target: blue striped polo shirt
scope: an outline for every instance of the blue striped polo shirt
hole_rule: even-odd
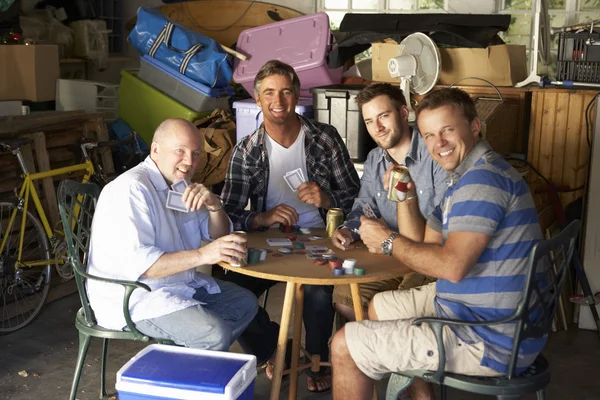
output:
[[[533,247],[542,237],[538,217],[532,196],[526,183],[511,165],[491,149],[486,140],[480,140],[450,177],[450,183],[441,204],[437,207],[428,220],[428,225],[442,234],[444,242],[451,232],[480,232],[490,236],[489,243],[475,264],[461,281],[456,283],[441,279],[437,279],[435,308],[439,317],[473,321],[497,320],[512,313],[521,297],[525,282],[528,256]],[[515,323],[484,327],[470,327],[450,326],[460,339],[468,343],[484,342],[484,356],[480,364],[506,374],[512,350]],[[516,373],[524,371],[535,359],[545,344],[547,337],[524,340],[520,349]]]

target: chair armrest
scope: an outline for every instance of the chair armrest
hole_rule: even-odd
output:
[[[460,320],[431,317],[424,317],[415,319],[411,324],[419,326],[423,323],[429,323],[435,335],[438,348],[439,362],[438,370],[435,373],[423,375],[423,379],[439,384],[443,384],[445,369],[446,358],[445,355],[445,349],[443,341],[443,327],[446,325],[471,326],[487,326],[496,325],[512,321],[516,318],[519,313],[518,307],[512,314],[501,319],[490,321],[474,321],[472,322]]]
[[[143,340],[148,337],[140,332],[135,326],[130,316],[129,308],[130,298],[134,290],[138,289],[142,289],[149,292],[151,291],[150,287],[145,284],[139,282],[115,279],[105,278],[94,275],[84,271],[80,263],[76,260],[72,260],[72,264],[76,273],[88,279],[110,284],[117,284],[123,286],[125,290],[125,294],[123,300],[123,315],[126,321],[127,328],[135,335],[137,340]],[[86,290],[83,286],[80,290]]]

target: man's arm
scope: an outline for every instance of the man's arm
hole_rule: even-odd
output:
[[[331,166],[332,181],[330,185],[331,191],[325,191],[330,200],[330,204],[331,208],[342,208],[346,216],[351,212],[354,201],[360,189],[360,182],[358,175],[349,155],[348,151],[341,138],[338,132],[332,127],[334,132],[330,134],[333,139],[333,146],[331,155],[332,159]]]
[[[228,167],[222,192],[222,198],[226,214],[230,217],[236,230],[249,230],[251,220],[257,212],[244,210],[249,200],[250,188],[250,178],[244,174],[243,161],[243,147],[247,144],[247,140],[241,140],[234,148]]]
[[[443,245],[441,234],[434,231],[431,227],[426,226],[424,238],[432,242],[418,243],[401,235],[393,240],[392,255],[415,271],[430,277],[456,282],[462,280],[472,266],[476,263],[488,244],[490,236],[484,233],[472,232],[451,232]],[[363,217],[361,221],[361,236],[369,251],[375,253],[382,253],[381,243],[391,235],[392,231],[376,220],[369,220]]]

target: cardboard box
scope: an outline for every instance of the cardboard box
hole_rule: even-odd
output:
[[[0,100],[54,101],[56,93],[56,81],[59,77],[59,54],[57,45],[6,45],[0,47]]]
[[[473,77],[485,79],[497,86],[513,86],[527,77],[526,48],[522,45],[495,45],[484,49],[472,48],[465,48],[439,49],[442,63],[438,84],[449,85],[462,78]],[[388,71],[387,66],[389,59],[398,56],[399,45],[392,43],[373,43],[372,48],[372,58],[373,80],[383,82],[398,83],[400,79],[391,77]],[[465,80],[460,82],[460,85],[469,85],[480,86],[486,84],[478,80]]]

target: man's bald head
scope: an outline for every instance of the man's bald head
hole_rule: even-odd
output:
[[[153,137],[152,142],[161,143],[167,138],[171,136],[176,133],[183,132],[188,132],[197,135],[198,131],[196,127],[190,122],[186,120],[178,118],[171,118],[162,122],[156,129]]]
[[[193,124],[186,120],[172,118],[174,119],[168,119],[161,123],[155,131],[151,146],[150,158],[154,161],[166,181],[171,184],[182,179],[190,180],[199,164],[202,147],[202,140],[200,132]]]

